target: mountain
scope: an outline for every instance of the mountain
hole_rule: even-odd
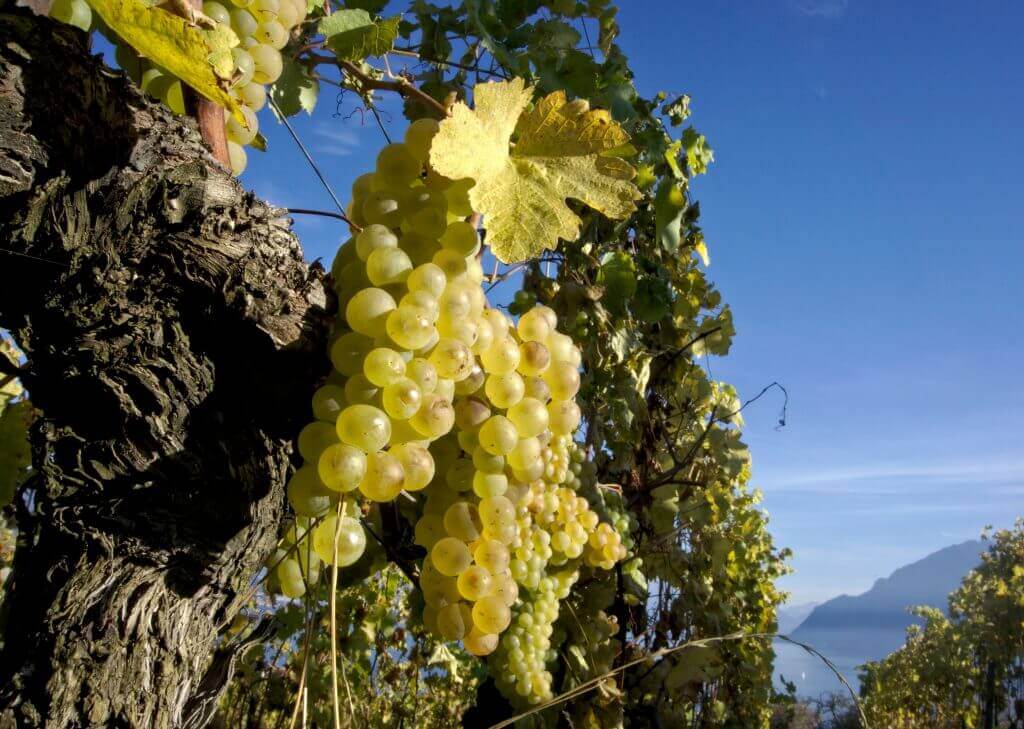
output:
[[[793,639],[810,645],[832,660],[851,683],[856,684],[856,666],[868,661],[881,659],[904,643],[906,626],[921,620],[907,613],[908,607],[924,604],[946,610],[948,594],[958,587],[963,577],[980,563],[980,555],[986,547],[981,541],[973,540],[939,550],[918,561],[895,570],[889,577],[878,579],[868,592],[856,596],[842,595],[816,606],[790,635]],[[837,690],[839,686],[834,677],[818,661],[794,646],[777,646],[777,672],[795,681],[800,695],[814,695],[823,690]]]
[[[793,605],[785,604],[776,609],[777,614],[778,632],[784,634],[789,634],[795,629],[805,620],[818,604],[811,602]]]

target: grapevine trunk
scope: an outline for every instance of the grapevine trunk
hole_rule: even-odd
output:
[[[307,415],[309,395],[324,366],[326,292],[320,267],[308,267],[282,213],[247,194],[207,153],[193,125],[144,100],[126,79],[88,54],[82,33],[8,6],[0,18],[0,326],[12,330],[28,357],[23,380],[41,414],[32,430],[33,474],[18,505],[19,544],[6,611],[6,641],[0,661],[0,726],[202,726],[227,682],[238,644],[218,638],[246,599],[251,580],[276,541],[294,434]]]

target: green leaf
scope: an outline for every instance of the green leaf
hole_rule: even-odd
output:
[[[530,35],[530,46],[539,49],[572,49],[581,41],[580,33],[573,27],[561,21],[555,20],[540,20],[533,27],[533,31]]]
[[[664,115],[668,116],[671,126],[678,126],[690,116],[690,97],[684,94],[671,101],[666,103],[662,106],[661,111]]]
[[[0,507],[10,503],[17,487],[27,477],[31,459],[31,453],[28,437],[28,431],[34,416],[32,405],[25,399],[0,408]]]
[[[271,89],[271,96],[282,114],[286,116],[292,116],[301,111],[311,114],[316,105],[319,89],[319,84],[317,80],[311,77],[308,68],[285,55],[282,73]]]
[[[328,46],[339,59],[355,62],[360,61],[369,56],[383,55],[391,50],[398,35],[398,27],[401,20],[400,16],[374,21],[365,9],[342,9],[322,18],[319,23],[318,32],[325,36]]]
[[[638,282],[636,293],[631,304],[631,309],[636,316],[647,323],[657,323],[670,313],[672,301],[669,286],[664,277],[642,276]]]
[[[634,258],[622,251],[606,253],[601,259],[601,264],[597,276],[597,283],[604,288],[603,302],[609,309],[621,311],[627,301],[631,299],[637,288],[637,282]]]
[[[709,165],[713,162],[713,150],[707,143],[705,136],[697,133],[692,126],[685,130],[682,139],[683,145],[686,151],[688,166],[692,174],[697,175],[706,173]]]
[[[388,5],[388,0],[345,0],[345,7],[351,9],[360,9],[375,14],[379,13]]]

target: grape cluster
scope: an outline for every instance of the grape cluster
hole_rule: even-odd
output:
[[[246,168],[247,156],[244,147],[254,141],[258,132],[257,112],[267,103],[266,85],[276,82],[283,70],[281,51],[288,42],[294,29],[305,20],[307,9],[306,0],[230,0],[230,5],[214,0],[207,0],[203,5],[202,11],[214,24],[231,28],[240,40],[239,45],[232,49],[235,72],[230,91],[238,103],[245,122],[238,121],[225,110],[225,120],[230,164],[233,174],[238,175]],[[176,114],[185,114],[185,96],[182,82],[160,66],[140,56],[129,46],[115,38],[115,60],[144,93],[164,103]],[[88,31],[93,22],[92,12],[86,0],[55,0],[50,12],[51,17]]]
[[[366,546],[357,518],[330,516],[335,505],[354,515],[357,496],[368,502],[389,502],[405,492],[415,501],[414,541],[427,550],[418,579],[424,598],[423,624],[442,640],[459,641],[472,655],[499,655],[507,664],[508,690],[533,702],[550,693],[550,677],[543,668],[549,657],[551,626],[582,565],[607,568],[625,555],[619,539],[577,491],[586,466],[583,449],[572,439],[582,420],[575,398],[580,386],[581,355],[571,338],[557,330],[557,315],[546,306],[530,306],[515,321],[486,303],[476,227],[465,220],[473,213],[467,196],[472,181],[452,181],[436,175],[426,162],[437,122],[420,119],[409,126],[404,142],[388,145],[379,154],[375,171],[356,179],[348,214],[360,231],[340,248],[331,268],[341,313],[329,346],[333,372],[312,398],[314,420],[299,433],[298,447],[304,463],[288,483],[288,498],[300,520],[323,519],[312,528],[311,553],[327,564],[351,565]],[[296,593],[307,565],[290,555],[277,570],[281,589]],[[281,547],[302,553],[302,543],[294,536]],[[332,539],[339,528],[342,536],[335,551]],[[531,621],[546,628],[530,632]]]

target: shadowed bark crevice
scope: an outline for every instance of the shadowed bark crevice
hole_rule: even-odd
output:
[[[283,486],[292,463],[292,439],[308,416],[309,395],[324,372],[328,298],[320,266],[308,266],[282,212],[249,195],[205,152],[194,125],[145,100],[125,78],[88,54],[82,33],[25,13],[0,14],[0,325],[12,331],[30,359],[24,381],[42,415],[33,428],[33,471],[19,513],[20,539],[11,583],[0,672],[0,726],[199,726],[221,687],[230,650],[217,649],[218,633],[238,612],[252,578],[275,542],[284,507]]]

